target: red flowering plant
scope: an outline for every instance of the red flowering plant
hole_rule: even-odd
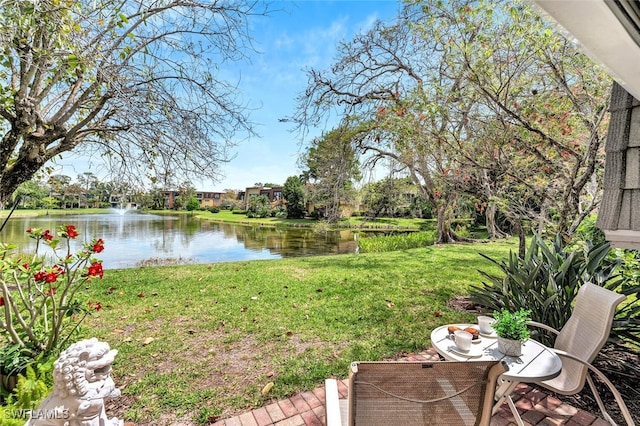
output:
[[[12,253],[15,245],[0,243],[0,326],[6,339],[5,346],[0,352],[0,366],[6,375],[20,370],[41,354],[45,356],[55,355],[64,348],[69,338],[77,332],[79,326],[88,314],[101,309],[101,304],[97,302],[80,303],[76,298],[79,289],[86,286],[93,279],[103,277],[102,262],[93,256],[103,251],[105,242],[101,239],[96,239],[84,244],[78,252],[72,253],[72,241],[80,235],[74,225],[64,225],[57,228],[57,238],[50,230],[32,229],[26,230],[30,237],[36,240],[36,248],[34,254],[29,256]],[[48,246],[52,254],[47,256],[40,255],[39,250],[44,246]]]

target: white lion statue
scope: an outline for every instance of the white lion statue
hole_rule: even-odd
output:
[[[63,351],[54,364],[54,390],[41,404],[38,409],[31,412],[31,417],[24,426],[120,426],[124,423],[116,418],[108,419],[105,412],[103,397],[119,397],[120,393],[110,376],[111,366],[118,351],[110,349],[109,343],[99,341],[95,337],[72,344],[67,350]]]

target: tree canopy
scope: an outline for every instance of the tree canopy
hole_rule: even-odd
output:
[[[357,122],[361,132],[354,149],[369,157],[365,164],[375,164],[381,159],[389,159],[418,185],[424,198],[433,205],[438,218],[438,242],[461,240],[450,227],[462,194],[475,198],[479,207],[487,216],[487,224],[495,236],[502,235],[493,219],[499,211],[520,232],[524,221],[566,236],[599,204],[598,183],[600,177],[609,95],[610,79],[568,40],[548,27],[525,3],[488,0],[453,0],[445,2],[408,1],[396,23],[379,22],[369,31],[341,44],[335,63],[328,70],[309,69],[306,93],[300,95],[295,119],[304,129],[337,112],[347,124]]]
[[[30,179],[49,162],[70,151],[100,154],[112,171],[162,183],[197,176],[215,179],[219,174],[217,165],[227,160],[235,139],[253,134],[245,106],[238,101],[235,83],[221,77],[220,66],[226,62],[242,59],[251,45],[247,20],[249,16],[267,13],[266,4],[258,1],[228,0],[23,0],[0,3],[0,192],[0,201],[7,201],[19,184]]]
[[[301,180],[298,176],[291,176],[286,179],[282,192],[284,200],[286,200],[286,205],[287,218],[296,219],[304,218],[306,212],[304,187]]]
[[[310,201],[314,203],[319,207],[324,207],[325,217],[329,222],[337,222],[341,217],[340,205],[353,198],[354,194],[354,181],[361,180],[360,165],[353,146],[359,139],[359,129],[346,126],[341,126],[314,139],[308,149],[301,156],[300,160],[303,178],[308,184]]]

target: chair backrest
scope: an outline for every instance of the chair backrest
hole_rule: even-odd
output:
[[[355,362],[351,364],[349,379],[348,410],[348,425],[382,426],[395,425],[489,425],[497,377],[508,369],[505,364],[494,361],[484,362]]]
[[[564,325],[556,339],[554,347],[569,353],[590,364],[595,358],[609,336],[616,308],[625,298],[625,296],[611,291],[597,285],[587,283],[582,285],[577,294],[573,312],[566,324]],[[569,359],[563,359],[563,367],[560,377],[544,383],[548,385],[553,384],[557,392],[569,395],[575,394],[583,388],[587,372],[587,367],[580,363]]]

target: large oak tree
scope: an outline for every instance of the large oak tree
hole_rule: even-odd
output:
[[[113,171],[140,178],[180,180],[194,176],[217,178],[220,162],[226,161],[234,139],[253,134],[245,106],[238,99],[234,82],[224,78],[220,68],[224,63],[241,59],[251,47],[247,21],[250,16],[267,13],[265,4],[257,1],[227,0],[13,0],[0,3],[0,202],[6,202],[19,184],[30,179],[49,162],[72,150],[101,154]]]

